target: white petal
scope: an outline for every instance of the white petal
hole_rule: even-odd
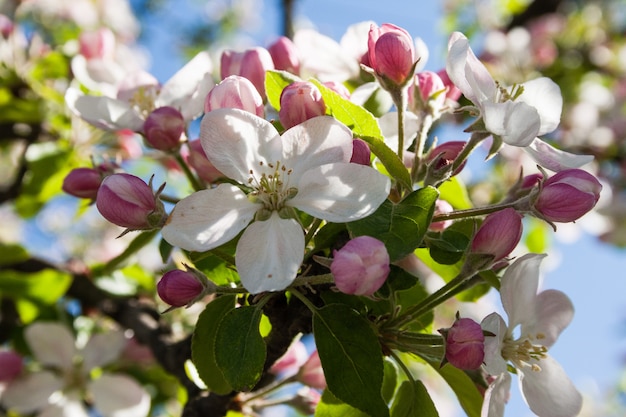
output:
[[[484,103],[483,108],[483,115],[485,126],[488,131],[500,136],[505,143],[514,146],[525,147],[531,144],[538,134],[540,126],[540,119],[536,109],[526,104],[527,103],[507,101],[502,103]]]
[[[251,170],[256,173],[266,173],[266,169],[262,169],[260,163],[267,167],[268,162],[272,164],[282,159],[282,141],[276,129],[267,121],[241,109],[216,109],[206,114],[202,120],[200,134],[200,139],[205,153],[214,166],[227,177],[247,184]]]
[[[533,371],[525,368],[519,379],[522,392],[527,403],[532,411],[540,417],[570,417],[578,415],[582,406],[582,397],[565,372],[558,362],[548,356],[535,363],[540,366],[541,371]]]
[[[560,122],[563,102],[560,87],[550,79],[546,77],[542,77],[523,83],[523,93],[518,97],[517,101],[521,101],[535,108],[539,115],[541,122],[541,126],[537,135],[542,135],[554,131],[558,126]]]
[[[293,169],[290,180],[297,182],[304,173],[310,169],[322,165],[339,162],[349,163],[352,153],[352,133],[346,126],[329,116],[321,116],[310,119],[287,130],[282,134],[283,152],[282,161],[288,169]]]
[[[67,326],[54,322],[36,322],[27,327],[24,333],[25,338],[36,359],[43,365],[49,365],[64,370],[72,369],[73,365],[73,359],[76,354],[75,341],[74,336]]]
[[[370,167],[357,164],[345,163],[337,163],[314,168],[305,172],[297,186],[298,194],[286,203],[290,206],[295,207],[315,217],[333,222],[347,222],[362,218],[374,212],[383,202],[387,198],[390,188],[390,179]]]
[[[558,150],[547,143],[537,138],[530,144],[531,145],[523,149],[541,166],[555,172],[570,168],[578,168],[593,161],[594,157],[591,155],[578,155]]]
[[[497,377],[490,385],[486,391],[485,394],[481,411],[481,417],[503,417],[505,406],[508,401],[510,395],[511,377],[508,372],[504,372]]]
[[[89,382],[89,388],[93,397],[95,408],[101,413],[103,417],[143,417],[148,415],[150,408],[150,396],[139,384],[132,379],[123,375],[103,374],[99,379]]]
[[[573,320],[574,310],[572,302],[565,294],[560,291],[549,289],[541,292],[536,299],[534,321],[522,325],[522,334],[536,337],[537,334],[543,336],[535,341],[549,348],[553,345],[558,338],[560,334],[569,324]]]
[[[386,144],[394,151],[398,151],[398,112],[389,112],[380,117],[378,121]],[[405,114],[404,127],[404,150],[406,150],[413,142],[418,132],[420,124],[419,119],[414,113],[406,112]]]
[[[123,77],[125,72],[122,67],[112,60],[94,59],[87,60],[83,55],[77,55],[72,58],[71,64],[72,73],[79,82],[90,90],[103,93],[104,95],[114,97],[117,92],[117,85]]]
[[[480,62],[471,49],[467,38],[459,32],[455,32],[451,36],[449,43],[449,48],[446,66],[446,70],[451,80],[461,91],[466,98],[477,105],[485,101],[493,101],[496,93],[496,84],[484,65]]]
[[[294,219],[281,219],[275,211],[267,221],[255,221],[245,230],[238,243],[236,250],[236,265],[242,284],[250,293],[255,294],[266,291],[276,291],[283,290],[293,282],[301,265],[304,254],[304,234],[300,225]]]
[[[381,88],[377,82],[369,82],[361,85],[351,92],[350,101],[363,107],[367,101],[375,95],[377,104],[376,111],[380,113],[386,113],[390,111],[393,105],[393,100],[389,92]]]
[[[242,191],[237,187],[227,184],[221,184],[213,189],[199,191],[190,195],[177,203],[166,224],[162,229],[163,238],[169,243],[180,248],[192,251],[205,251],[219,246],[231,240],[250,223],[259,206],[250,202]]]
[[[44,371],[36,373],[24,375],[12,381],[2,393],[1,401],[3,405],[9,409],[13,409],[21,413],[27,414],[45,407],[49,402],[50,396],[64,387],[64,381],[51,372]]]
[[[530,253],[519,258],[508,267],[501,280],[501,284],[500,293],[503,307],[508,316],[508,324],[510,329],[515,328],[518,324],[534,322],[535,306],[539,281],[540,264],[546,254],[534,254]]]
[[[140,116],[138,112],[130,106],[127,102],[120,100],[102,96],[90,96],[84,95],[78,90],[74,88],[69,88],[66,93],[65,98],[66,103],[73,112],[87,122],[95,126],[105,130],[113,130],[129,129],[135,131],[142,131],[144,121]]]
[[[507,333],[508,327],[500,315],[496,313],[491,313],[482,320],[481,327],[483,330],[494,334],[494,336],[486,335],[484,342],[485,358],[484,356],[485,369],[489,375],[497,375],[507,372],[507,366],[506,362],[503,358],[501,353],[503,340]]]
[[[47,405],[42,412],[38,413],[36,417],[89,417],[89,414],[83,405],[80,395],[77,391],[72,391],[55,399],[56,401],[52,404]]]
[[[361,57],[368,51],[367,39],[371,25],[376,23],[373,21],[363,21],[361,22],[350,25],[346,30],[340,41],[340,45],[343,51],[350,53],[355,60],[360,61]]]
[[[334,40],[317,32],[316,30],[304,29],[296,32],[294,38],[294,42],[298,50],[302,52],[300,57],[301,77],[306,79],[309,76],[313,76],[322,82],[331,81],[343,82],[358,75],[360,70],[358,61],[351,56]],[[363,38],[365,43],[367,38]]]
[[[166,106],[170,106],[181,110],[184,115],[186,110],[194,107],[193,98],[198,96],[198,88],[202,83],[207,84],[207,75],[210,79],[212,67],[211,59],[207,52],[200,52],[176,73],[163,85],[155,104],[157,107]],[[195,108],[196,117],[203,111],[198,112]],[[201,98],[203,105],[206,93]]]
[[[86,371],[109,364],[116,360],[126,345],[127,341],[122,331],[112,331],[104,333],[98,333],[91,336],[82,352],[83,360],[83,368]]]

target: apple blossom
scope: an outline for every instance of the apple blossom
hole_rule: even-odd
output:
[[[260,117],[263,117],[265,113],[264,109],[263,100],[256,87],[247,78],[237,75],[231,75],[222,80],[221,82],[211,89],[206,98],[204,105],[204,111],[207,112],[220,108],[235,108],[247,111]]]
[[[527,254],[519,258],[508,267],[502,278],[500,292],[503,307],[508,317],[508,326],[496,312],[482,319],[482,329],[495,335],[485,337],[485,370],[496,378],[485,394],[482,417],[501,417],[504,411],[503,400],[507,395],[511,378],[507,370],[507,362],[516,368],[525,401],[533,412],[540,417],[569,417],[578,415],[582,405],[582,397],[558,363],[548,355],[548,350],[556,341],[559,335],[572,320],[574,309],[572,303],[566,295],[556,290],[546,290],[538,293],[540,263],[546,255]],[[519,326],[519,333],[515,330]]]
[[[79,417],[87,417],[91,413],[85,408],[83,400],[88,398],[102,417],[112,417],[120,415],[147,416],[150,410],[150,395],[136,382],[128,376],[102,371],[98,379],[92,379],[90,371],[113,363],[118,357],[127,342],[122,331],[93,334],[82,349],[78,349],[75,344],[74,336],[66,326],[53,322],[35,322],[27,327],[24,333],[25,339],[35,359],[41,366],[41,370],[36,372],[24,372],[8,384],[2,394],[0,401],[6,408],[21,414],[30,414],[37,411],[42,415],[69,415]]]
[[[451,80],[461,91],[466,98],[472,102],[482,118],[486,130],[509,145],[521,147],[539,164],[545,168],[557,171],[561,169],[579,167],[591,161],[591,156],[571,154],[555,149],[537,137],[553,131],[558,127],[563,102],[558,85],[548,78],[541,77],[507,89],[500,85],[492,78],[487,69],[477,58],[470,47],[468,39],[462,33],[456,32],[451,35],[448,46],[447,72]]]
[[[226,176],[252,189],[247,195],[240,187],[223,183],[214,188],[196,192],[180,201],[175,207],[162,231],[164,239],[173,245],[192,251],[206,251],[226,243],[243,231],[236,248],[235,263],[243,286],[252,294],[285,289],[295,278],[304,256],[304,235],[301,225],[294,219],[293,209],[301,210],[313,216],[332,222],[345,222],[360,219],[374,212],[386,198],[390,189],[390,180],[370,167],[349,163],[352,152],[352,133],[347,127],[329,116],[316,117],[293,127],[280,136],[271,123],[250,113],[235,109],[218,109],[205,115],[202,121],[200,139],[207,156],[214,166]]]
[[[342,292],[348,294],[371,296],[384,284],[390,271],[390,261],[388,252],[383,242],[370,236],[358,236],[348,242],[340,249],[333,252],[334,258],[330,266],[337,288]]]
[[[279,119],[284,128],[287,129],[313,117],[324,115],[326,111],[326,107],[320,91],[315,85],[309,82],[302,81],[293,83],[284,88],[280,96],[280,102]]]
[[[540,217],[550,222],[572,222],[578,219],[588,212],[595,206],[599,199],[602,186],[594,176],[585,171],[578,169],[568,169],[557,173],[543,182],[537,194],[533,199],[533,211]]]

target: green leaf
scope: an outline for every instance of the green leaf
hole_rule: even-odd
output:
[[[391,411],[391,417],[438,417],[439,415],[430,396],[427,391],[422,382],[418,380],[412,383],[408,381],[403,382],[396,395]]]
[[[286,71],[270,70],[266,71],[265,84],[266,93],[269,104],[277,111],[280,110],[280,97],[284,88],[294,82],[303,81],[300,78]]]
[[[266,356],[266,345],[260,333],[259,328],[262,314],[261,310],[253,306],[245,306],[228,311],[221,321],[217,330],[215,346],[215,357],[217,365],[221,370],[226,380],[236,391],[250,391],[261,377]]]
[[[226,295],[217,298],[207,304],[206,308],[199,316],[192,338],[192,360],[197,370],[200,377],[210,391],[220,395],[225,395],[231,392],[232,388],[217,365],[215,347],[217,331],[224,316],[235,308],[235,295]]]
[[[329,390],[340,400],[372,416],[379,417],[389,416],[389,412],[381,394],[383,379],[383,360],[381,348],[378,339],[369,322],[350,307],[340,304],[331,304],[323,307],[314,314],[313,323],[313,333]]]
[[[7,296],[13,298],[24,298],[36,304],[52,304],[65,294],[72,281],[72,276],[68,273],[52,269],[44,269],[37,272],[29,273],[10,270],[4,270],[0,276],[0,292],[3,296]]]
[[[371,416],[345,403],[338,399],[327,389],[323,393],[320,401],[317,406],[314,417],[335,417],[339,416],[344,417],[369,417]]]
[[[440,374],[452,389],[457,397],[461,406],[467,415],[467,417],[480,417],[483,400],[483,398],[472,379],[466,373],[459,369],[449,365],[440,366],[439,362],[433,363],[430,365],[440,373]]]
[[[347,126],[352,130],[353,134],[367,142],[371,150],[381,161],[391,176],[403,184],[406,188],[411,189],[412,182],[408,171],[396,153],[387,146],[384,142],[381,130],[377,120],[371,113],[364,108],[344,98],[334,91],[320,83],[319,81],[311,79],[310,82],[316,85],[322,94],[328,113]]]
[[[394,395],[396,388],[398,380],[398,371],[397,366],[394,361],[390,360],[389,358],[385,358],[384,363],[384,376],[382,388],[381,392],[385,402],[389,403],[392,399]]]
[[[446,181],[439,186],[440,196],[441,199],[446,201],[452,205],[455,209],[459,210],[472,208],[473,206],[469,197],[466,186],[458,176],[455,176]]]
[[[372,236],[384,242],[392,262],[402,258],[411,253],[421,244],[433,215],[435,202],[438,196],[438,191],[434,188],[429,186],[413,192],[398,204],[394,204],[387,200],[371,215],[363,219],[347,223],[348,229],[354,237],[364,235]]]
[[[430,248],[430,255],[436,263],[447,265],[451,265],[459,262],[465,253],[473,235],[475,228],[475,222],[473,219],[457,221],[447,228],[437,238],[425,240]]]
[[[415,305],[419,302],[426,298],[429,294],[419,281],[416,280],[413,286],[407,289],[395,291],[396,303],[401,308],[400,313],[404,311],[410,307]],[[432,311],[428,312],[429,313],[424,314],[418,319],[411,322],[407,327],[408,330],[417,331],[426,329],[434,320],[434,315]],[[408,272],[404,271],[404,273],[410,275]]]
[[[19,245],[15,244],[0,244],[0,266],[4,266],[8,265],[15,264],[25,261],[30,257],[26,249]]]

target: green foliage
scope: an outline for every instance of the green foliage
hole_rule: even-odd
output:
[[[215,358],[217,365],[221,370],[225,379],[234,390],[243,391],[250,391],[261,377],[266,356],[266,346],[260,331],[260,323],[262,316],[261,309],[253,306],[245,306],[227,311],[219,324],[215,338]]]
[[[235,308],[235,296],[227,295],[217,298],[208,304],[203,312],[199,316],[192,339],[192,359],[200,377],[210,391],[223,395],[227,394],[232,391],[232,387],[226,379],[220,367],[218,367],[216,359],[216,339],[219,326],[224,317]]]
[[[266,71],[265,86],[267,99],[269,103],[276,111],[280,111],[280,97],[284,88],[293,83],[293,82],[302,81],[300,78],[286,71],[270,70]]]
[[[319,355],[324,371],[329,390],[342,401],[372,416],[387,416],[389,412],[381,394],[384,370],[382,352],[376,334],[368,321],[351,308],[341,304],[332,304],[321,308],[314,313],[313,324],[313,331]]]
[[[456,221],[442,232],[426,238],[426,243],[430,250],[430,255],[436,263],[446,265],[453,265],[461,260],[470,242],[476,228],[474,220],[468,219],[469,220]]]
[[[338,416],[347,417],[371,417],[371,415],[364,412],[343,402],[333,395],[332,392],[327,389],[323,393],[321,399],[316,408],[315,417],[334,417]]]
[[[391,417],[438,417],[439,415],[432,400],[422,382],[418,381],[406,381],[402,383],[395,397],[391,410]]]
[[[434,205],[439,193],[432,187],[425,187],[411,193],[399,203],[395,204],[387,200],[371,215],[358,221],[347,223],[348,230],[354,237],[364,235],[372,236],[384,242],[392,262],[402,258],[412,252],[421,245],[434,212]]]

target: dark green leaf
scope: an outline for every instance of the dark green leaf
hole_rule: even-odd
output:
[[[438,417],[439,415],[430,396],[427,391],[422,382],[418,380],[412,383],[408,381],[403,382],[396,395],[391,411],[391,417]]]
[[[372,416],[388,416],[389,412],[381,394],[383,379],[383,360],[381,348],[376,335],[368,321],[351,308],[341,304],[331,304],[319,309],[313,317],[313,330],[317,347],[329,390],[342,401]]]
[[[166,241],[165,239],[161,239],[159,245],[159,252],[161,256],[162,261],[165,265],[168,261],[170,256],[173,249],[173,246]]]
[[[0,244],[0,266],[10,265],[26,261],[29,257],[27,250],[21,246],[16,244]]]
[[[438,196],[437,190],[430,186],[415,191],[408,195],[404,200],[397,204],[391,203],[388,199],[371,215],[363,219],[347,223],[348,229],[353,236],[367,235],[372,236],[384,242],[392,262],[402,258],[411,253],[421,244],[433,215],[435,202]]]
[[[235,391],[250,391],[258,381],[262,373],[266,355],[266,346],[259,330],[262,313],[260,309],[252,306],[245,306],[228,311],[221,321],[217,330],[215,346],[215,357],[217,365],[222,371],[224,377]]]
[[[428,296],[428,293],[419,281],[416,281],[411,288],[404,290],[399,290],[395,292],[396,302],[399,307],[400,305],[400,312],[404,311],[408,308],[417,304]],[[434,316],[433,312],[431,311],[425,314],[424,314],[417,320],[412,321],[407,327],[408,330],[417,331],[425,329],[433,322]]]
[[[381,391],[384,401],[388,403],[392,400],[395,392],[398,380],[398,376],[397,367],[394,361],[393,361],[385,357],[384,364],[384,376],[382,389]]]
[[[192,338],[192,360],[197,369],[199,375],[210,391],[220,395],[225,395],[232,391],[232,388],[217,365],[215,351],[215,345],[218,328],[224,316],[235,308],[235,296],[228,295],[217,298],[208,304],[203,312],[199,316]]]

